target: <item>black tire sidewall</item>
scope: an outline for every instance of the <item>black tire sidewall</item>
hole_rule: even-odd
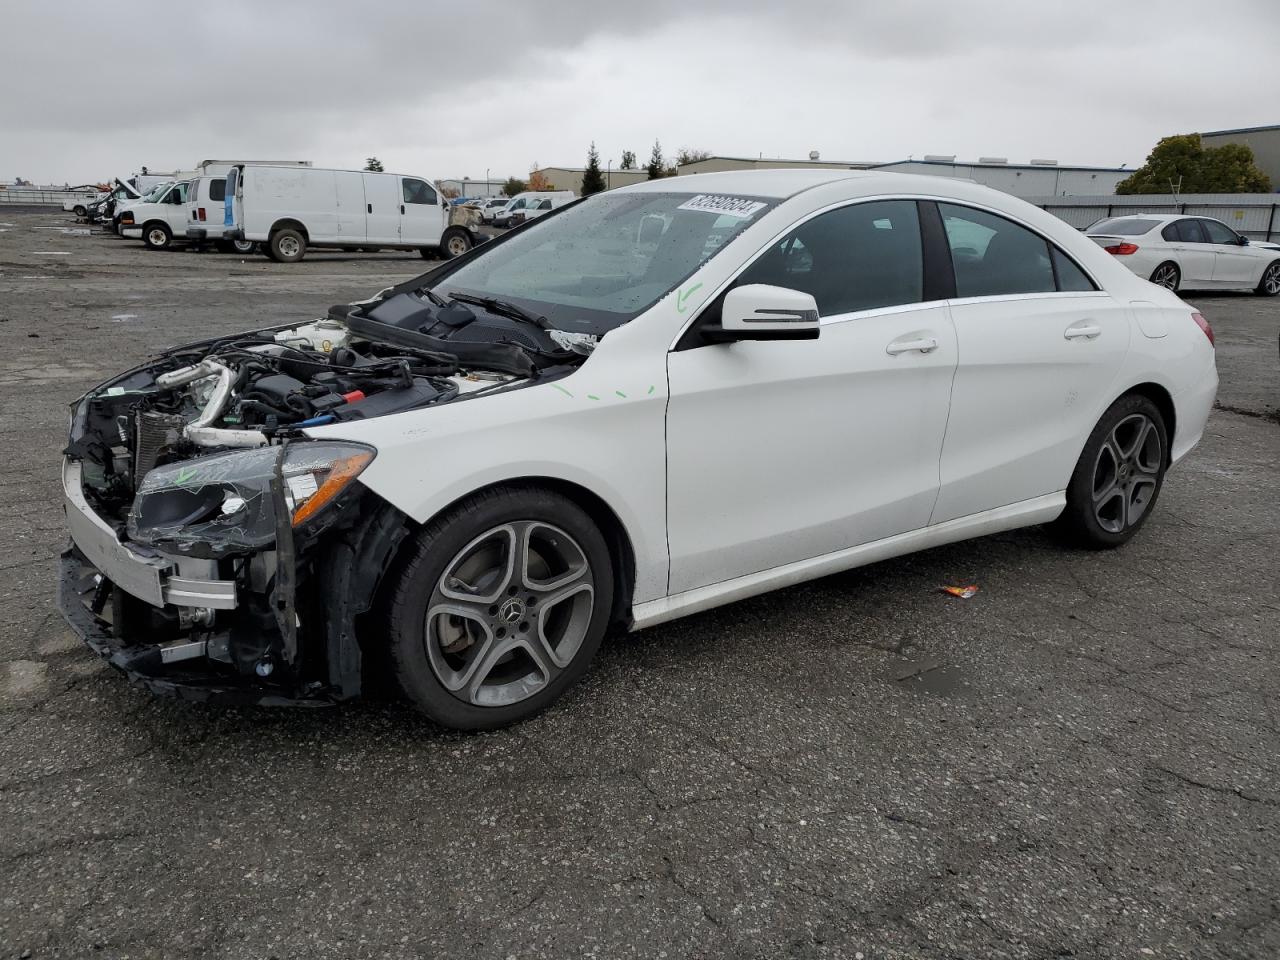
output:
[[[291,263],[301,261],[305,255],[306,245],[305,239],[299,231],[291,228],[284,228],[272,234],[269,246],[271,257],[281,263]],[[299,252],[296,256],[286,257],[280,252],[279,245],[281,239],[286,236],[292,236],[296,238],[299,244]]]
[[[1069,538],[1083,546],[1099,549],[1113,548],[1126,543],[1143,527],[1157,506],[1169,464],[1170,449],[1167,425],[1159,409],[1153,401],[1139,394],[1129,394],[1117,400],[1103,415],[1093,429],[1079,458],[1066,492],[1067,505],[1058,522],[1060,528]],[[1100,446],[1119,422],[1136,413],[1143,413],[1155,424],[1161,439],[1162,460],[1155,491],[1147,508],[1137,523],[1118,533],[1107,531],[1099,524],[1093,510],[1093,475]]]
[[[456,228],[452,228],[443,234],[440,243],[440,252],[442,259],[449,260],[470,252],[471,246],[470,240],[464,232]],[[449,248],[449,243],[455,237],[461,237],[467,242],[467,249],[461,253],[457,254],[452,253]]]
[[[1151,277],[1154,278],[1163,268],[1167,266],[1172,267],[1175,272],[1175,281],[1173,287],[1169,288],[1172,292],[1177,292],[1180,286],[1181,280],[1181,273],[1180,266],[1174,261],[1170,260],[1161,262],[1153,271]],[[1162,286],[1164,284],[1156,284]],[[1154,279],[1150,282],[1155,282]]]
[[[168,248],[172,242],[172,231],[164,224],[151,223],[143,226],[143,239],[146,246],[154,250],[160,250]],[[152,242],[150,238],[150,233],[158,228],[164,232],[166,239],[163,244],[157,244]]]
[[[498,488],[466,500],[420,530],[395,590],[388,614],[388,642],[396,677],[404,693],[423,713],[444,726],[465,730],[493,729],[532,717],[554,702],[586,672],[607,630],[612,609],[614,585],[611,558],[605,538],[586,512],[567,499],[544,489]],[[432,669],[425,650],[425,614],[430,597],[447,564],[478,535],[501,524],[520,520],[541,520],[562,529],[576,539],[590,563],[595,584],[595,604],[587,634],[572,664],[543,690],[522,702],[504,707],[478,707],[458,699],[442,685]]]
[[[1263,270],[1256,292],[1262,296],[1272,297],[1280,295],[1280,289],[1275,293],[1271,293],[1266,290],[1266,279],[1269,273],[1273,270],[1280,269],[1280,261],[1274,261]]]

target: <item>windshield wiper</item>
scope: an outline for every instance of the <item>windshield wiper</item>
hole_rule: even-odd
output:
[[[533,324],[542,330],[554,329],[546,317],[535,314],[507,301],[500,300],[493,298],[458,293],[451,296],[452,301],[467,303],[481,306],[494,313],[513,319]]]

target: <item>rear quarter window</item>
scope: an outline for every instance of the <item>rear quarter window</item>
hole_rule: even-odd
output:
[[[226,190],[226,179],[215,179],[210,181],[209,186],[209,199],[214,202],[220,202],[225,200]]]

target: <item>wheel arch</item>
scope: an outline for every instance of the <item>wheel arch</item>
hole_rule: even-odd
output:
[[[273,223],[268,233],[269,238],[282,229],[294,229],[301,233],[306,242],[310,243],[309,233],[306,227],[301,221],[291,218],[282,218]]]
[[[1173,443],[1176,427],[1176,408],[1171,394],[1165,387],[1152,381],[1145,381],[1128,389],[1118,396],[1116,400],[1132,395],[1142,396],[1152,401],[1160,412],[1165,421],[1167,436],[1165,455],[1167,465],[1171,460]]]

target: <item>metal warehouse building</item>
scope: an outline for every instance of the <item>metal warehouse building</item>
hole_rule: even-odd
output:
[[[957,161],[955,157],[928,155],[920,160],[908,160],[883,163],[848,161],[826,161],[813,157],[807,160],[763,158],[758,159],[715,156],[679,167],[680,175],[733,170],[788,168],[870,169],[969,179],[1019,197],[1034,197],[1112,194],[1117,183],[1133,171],[1123,168],[1063,165],[1054,160],[1034,160],[1026,164],[1009,163],[1005,158],[987,157],[971,162]]]
[[[1263,171],[1270,179],[1273,192],[1280,192],[1280,125],[1274,125],[1207,132],[1201,134],[1202,144],[1206,147],[1218,147],[1230,144],[1246,145],[1252,149],[1257,167]]]

